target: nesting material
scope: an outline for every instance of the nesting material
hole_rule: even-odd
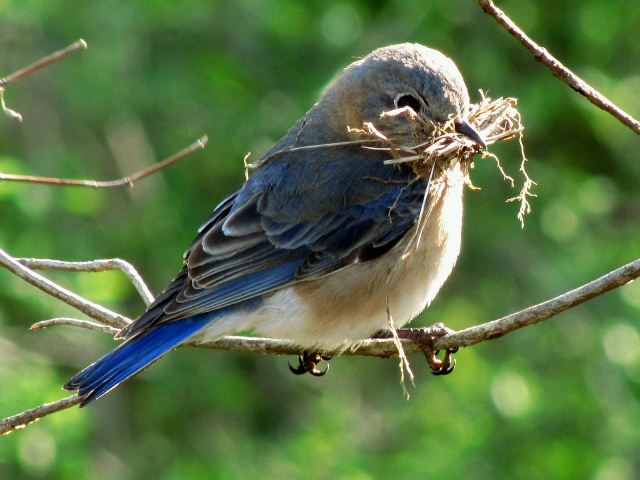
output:
[[[435,169],[445,169],[454,163],[460,162],[467,168],[473,168],[474,155],[478,154],[483,158],[492,158],[504,179],[514,187],[516,181],[506,173],[497,157],[467,137],[455,131],[453,118],[443,126],[429,125],[409,108],[405,107],[381,113],[381,120],[401,115],[408,119],[414,126],[416,145],[410,146],[397,144],[377,130],[372,123],[365,123],[361,129],[349,129],[369,139],[376,139],[381,146],[362,146],[364,148],[389,151],[391,158],[384,163],[391,164],[411,163],[420,176],[429,177],[433,175]],[[520,193],[506,201],[519,203],[518,219],[524,226],[524,216],[531,211],[528,197],[535,196],[530,190],[535,184],[526,171],[526,161],[522,141],[524,129],[517,108],[517,98],[508,98],[490,99],[480,90],[481,102],[471,105],[467,120],[480,134],[487,146],[517,137],[520,143],[521,159],[519,170],[523,178]],[[433,131],[427,140],[420,141],[420,132]],[[475,188],[469,180],[469,187]]]

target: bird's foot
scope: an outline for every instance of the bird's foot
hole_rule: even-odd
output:
[[[440,352],[434,349],[434,344],[435,340],[455,331],[447,327],[442,323],[438,323],[429,327],[419,328],[408,328],[396,330],[400,339],[411,339],[419,345],[425,356],[430,369],[433,375],[448,375],[454,370],[456,363],[453,354],[457,352],[459,348],[449,349],[445,350],[443,358],[437,358]]]
[[[311,354],[306,351],[298,357],[299,363],[295,368],[289,364],[289,368],[291,372],[297,375],[308,373],[317,377],[324,376],[329,369],[330,365],[328,363],[324,370],[318,370],[317,365],[323,360],[328,361],[333,357],[316,353]]]

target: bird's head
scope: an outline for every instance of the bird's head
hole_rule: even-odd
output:
[[[418,44],[405,43],[380,48],[348,66],[330,85],[321,98],[316,107],[337,132],[344,132],[347,127],[359,128],[368,121],[383,135],[401,145],[414,144],[418,141],[428,139],[435,129],[451,121],[458,132],[471,138],[482,145],[482,139],[465,120],[469,107],[469,95],[463,77],[452,60],[438,51]],[[382,112],[396,112],[382,118]]]

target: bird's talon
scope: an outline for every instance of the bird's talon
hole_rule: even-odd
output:
[[[328,371],[331,365],[327,364],[325,369],[324,370],[320,370],[316,368],[314,368],[308,372],[313,376],[320,377],[321,377],[325,375]]]
[[[300,375],[305,374],[308,370],[305,366],[304,360],[302,355],[299,355],[298,358],[299,363],[298,367],[294,367],[289,363],[288,362],[288,366],[291,372],[296,375]]]
[[[441,367],[437,370],[432,370],[432,374],[438,376],[448,375],[448,374],[452,373],[454,369],[456,364],[456,360],[450,357],[449,356],[449,360],[441,361]]]
[[[296,375],[301,375],[307,373],[311,374],[313,376],[320,377],[325,375],[329,369],[329,365],[323,370],[318,370],[317,365],[323,360],[328,361],[333,357],[326,355],[322,355],[318,353],[310,354],[306,351],[298,357],[299,364],[296,368],[289,364],[289,368],[292,373]]]
[[[452,355],[457,352],[459,348],[448,349],[444,351],[443,359],[437,358],[441,351],[433,349],[434,341],[455,331],[441,323],[437,323],[429,327],[417,329],[402,329],[398,331],[399,338],[410,338],[418,342],[421,346],[432,374],[440,376],[450,374],[453,370],[455,366],[455,360]]]

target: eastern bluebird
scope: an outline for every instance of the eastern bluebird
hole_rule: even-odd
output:
[[[315,105],[262,157],[245,184],[216,207],[184,254],[184,267],[144,313],[116,335],[125,342],[71,378],[64,388],[79,391],[85,406],[192,337],[212,340],[250,327],[261,335],[292,340],[305,350],[323,352],[341,350],[387,327],[390,314],[399,328],[416,316],[432,301],[453,268],[461,247],[462,195],[467,173],[465,165],[456,161],[425,179],[410,164],[388,165],[389,151],[363,148],[352,128],[370,121],[377,130],[398,145],[415,145],[417,139],[427,140],[434,128],[454,119],[457,131],[482,145],[480,135],[465,121],[470,99],[463,79],[454,62],[438,51],[416,44],[407,43],[381,48],[348,66],[329,86]],[[405,116],[381,117],[381,113],[406,106],[422,119],[420,132]],[[421,238],[406,255],[418,231]],[[420,215],[426,207],[430,214]]]

